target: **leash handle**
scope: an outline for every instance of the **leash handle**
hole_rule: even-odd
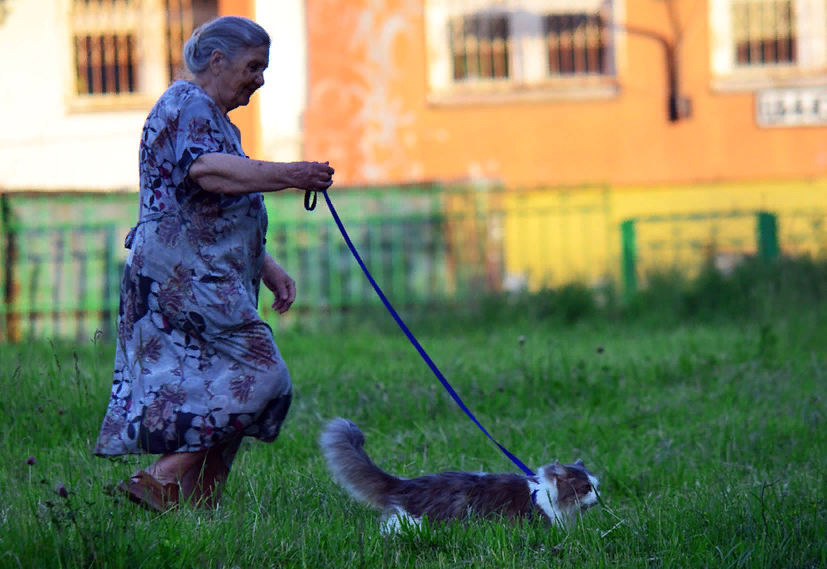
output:
[[[534,472],[519,459],[493,438],[464,403],[436,365],[405,324],[384,294],[370,273],[352,242],[329,197],[327,191],[323,191],[324,198],[338,228],[350,250],[360,266],[365,275],[385,306],[414,347],[449,394],[465,413],[476,425],[501,451],[508,458],[528,476],[533,476]],[[308,208],[310,190],[305,195],[305,208],[311,211],[316,206],[315,191],[312,205]]]
[[[317,202],[317,192],[313,190],[306,190],[304,197],[304,206],[307,211],[312,211],[315,209]],[[312,203],[311,200],[311,194],[312,196]]]

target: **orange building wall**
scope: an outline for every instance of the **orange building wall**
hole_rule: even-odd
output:
[[[628,34],[618,57],[620,96],[603,100],[522,101],[475,104],[427,104],[424,18],[422,2],[403,0],[307,0],[309,99],[305,120],[305,158],[331,161],[339,184],[408,182],[488,177],[513,186],[608,184],[615,186],[820,177],[827,172],[827,127],[761,129],[756,125],[753,93],[715,93],[711,87],[707,2],[677,0],[679,19],[685,27],[680,74],[683,94],[692,100],[692,118],[672,125],[667,121],[667,90],[663,50],[655,41]],[[665,2],[626,0],[626,16],[628,24],[671,35]]]
[[[248,105],[235,109],[229,113],[231,120],[241,130],[241,142],[245,153],[252,158],[259,158],[261,146],[261,128],[259,100],[259,94],[254,94]],[[255,0],[218,0],[218,12],[219,16],[229,15],[246,17],[255,20]]]

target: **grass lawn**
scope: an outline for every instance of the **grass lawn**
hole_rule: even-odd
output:
[[[419,340],[492,435],[534,469],[557,458],[569,463],[580,457],[600,477],[604,506],[593,509],[571,532],[531,524],[520,527],[489,521],[386,538],[379,534],[379,514],[352,501],[327,475],[316,442],[322,422],[337,415],[352,419],[365,431],[368,451],[384,469],[402,476],[445,470],[517,471],[463,415],[400,332],[363,326],[346,332],[278,332],[277,340],[294,377],[294,402],[279,440],[271,445],[246,441],[237,459],[221,508],[211,513],[183,510],[156,515],[104,494],[104,485],[149,462],[149,456],[116,463],[91,456],[110,387],[113,346],[32,344],[0,347],[0,567],[256,568],[261,567],[488,567],[795,568],[827,567],[827,310],[803,308],[774,318],[661,325],[588,319],[566,326],[539,319],[502,319],[466,327],[429,325]],[[60,483],[68,490],[68,499],[57,494]]]

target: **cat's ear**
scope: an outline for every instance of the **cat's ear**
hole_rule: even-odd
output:
[[[584,462],[583,460],[578,458],[575,462],[574,465],[577,466],[585,468]]]
[[[558,459],[552,464],[550,469],[553,474],[557,476],[564,476],[566,473],[565,465]]]

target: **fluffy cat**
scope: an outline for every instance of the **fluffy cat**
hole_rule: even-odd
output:
[[[414,524],[419,524],[425,515],[430,522],[464,519],[469,514],[481,516],[500,515],[512,519],[528,519],[537,515],[554,525],[570,525],[583,512],[598,503],[598,481],[580,459],[570,466],[559,461],[541,467],[534,476],[461,472],[447,472],[406,479],[388,474],[375,465],[363,449],[365,441],[362,431],[352,421],[338,418],[328,422],[319,439],[331,476],[357,500],[383,510],[382,532],[393,532],[399,529],[403,518]]]

